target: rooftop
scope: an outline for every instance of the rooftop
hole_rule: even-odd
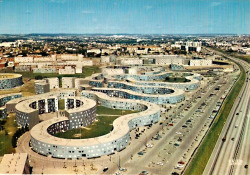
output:
[[[23,174],[24,169],[28,155],[27,153],[18,153],[14,154],[5,154],[1,162],[0,167],[0,173],[3,174]]]
[[[158,105],[142,101],[125,99],[116,98],[107,96],[108,95],[98,92],[89,91],[85,91],[83,92],[94,94],[98,96],[99,98],[104,99],[110,101],[117,101],[126,103],[139,104],[146,106],[148,108],[144,111],[143,111],[136,113],[125,115],[118,118],[113,122],[114,129],[108,134],[99,137],[86,139],[65,139],[56,137],[51,135],[47,132],[47,128],[51,125],[68,119],[67,117],[53,118],[53,119],[42,122],[33,127],[31,131],[31,137],[35,139],[48,144],[66,146],[88,146],[96,144],[105,143],[118,139],[127,134],[130,130],[128,123],[132,119],[144,116],[150,115],[161,111]]]

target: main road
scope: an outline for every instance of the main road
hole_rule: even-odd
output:
[[[122,166],[126,168],[129,171],[125,174],[139,174],[142,170],[146,170],[152,174],[170,174],[174,171],[177,171],[174,169],[180,160],[186,162],[191,155],[193,151],[197,146],[202,138],[209,126],[211,119],[208,119],[214,108],[219,98],[225,94],[226,89],[230,87],[233,81],[234,77],[228,75],[226,77],[222,77],[214,84],[210,83],[207,87],[206,85],[207,91],[200,98],[194,97],[195,101],[192,106],[189,110],[184,112],[182,116],[182,119],[175,123],[174,125],[170,130],[168,126],[167,129],[169,130],[160,132],[162,138],[158,141],[151,140],[150,142],[154,144],[153,148],[145,148],[142,152],[146,155],[134,155],[133,160],[126,162],[123,161]],[[211,95],[220,84],[222,88],[212,96]],[[202,111],[204,112],[198,112],[200,107],[205,105],[206,103],[206,107]],[[186,124],[189,119],[190,124]],[[109,171],[110,174],[114,172]],[[224,81],[226,79],[229,81]]]
[[[248,63],[242,60],[237,59],[233,57],[223,54],[220,52],[211,49],[207,49],[214,52],[219,55],[226,57],[240,64],[246,72],[246,80],[231,110],[226,123],[217,142],[214,150],[205,169],[203,173],[205,175],[210,174],[208,175],[226,174],[230,175],[235,174],[246,175],[250,174],[249,169],[245,166],[249,164],[250,160],[250,141],[249,137],[250,133],[250,119],[249,121],[250,113],[249,109],[250,101],[250,85],[248,79],[250,78],[249,73],[250,68]]]

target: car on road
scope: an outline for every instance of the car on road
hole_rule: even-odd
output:
[[[106,172],[108,169],[108,167],[104,167],[103,172]]]
[[[179,164],[175,167],[177,168],[180,169],[178,168],[183,168],[185,166],[183,164]]]
[[[185,164],[185,162],[181,161],[179,161],[178,164]]]
[[[172,175],[179,175],[179,173],[175,172],[173,172]]]
[[[145,154],[141,151],[136,154],[140,155],[144,155]]]
[[[152,148],[154,146],[150,143],[149,143],[145,146],[148,148]]]
[[[164,164],[162,162],[158,162],[157,165],[163,166]]]
[[[179,146],[180,144],[179,143],[175,143],[174,146]]]
[[[148,171],[144,170],[138,175],[145,175],[149,174]]]
[[[119,170],[125,172],[128,170],[125,168],[121,168],[120,166]]]

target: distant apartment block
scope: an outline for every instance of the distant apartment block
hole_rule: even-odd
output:
[[[67,88],[65,89],[70,88],[75,88],[75,79],[77,78],[73,77],[62,77],[62,88]]]
[[[59,74],[75,74],[76,73],[75,69],[70,66],[65,66],[65,68],[63,69],[59,69]]]
[[[58,89],[59,87],[59,79],[56,77],[52,77],[54,78],[46,78],[47,82],[48,84],[49,82],[50,90],[53,89]]]
[[[41,94],[45,93],[50,92],[50,85],[47,80],[43,79],[45,80],[36,80],[34,83],[34,87],[36,95],[37,94]]]

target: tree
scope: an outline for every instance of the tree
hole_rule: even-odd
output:
[[[27,131],[27,127],[29,126],[25,125],[27,126],[20,128],[22,129],[19,128],[14,134],[12,138],[12,145],[14,149],[17,145],[17,141],[19,137]]]
[[[8,135],[8,132],[5,128],[5,135]]]
[[[42,75],[39,75],[35,76],[36,81],[37,80],[39,80],[43,79],[43,76]]]

